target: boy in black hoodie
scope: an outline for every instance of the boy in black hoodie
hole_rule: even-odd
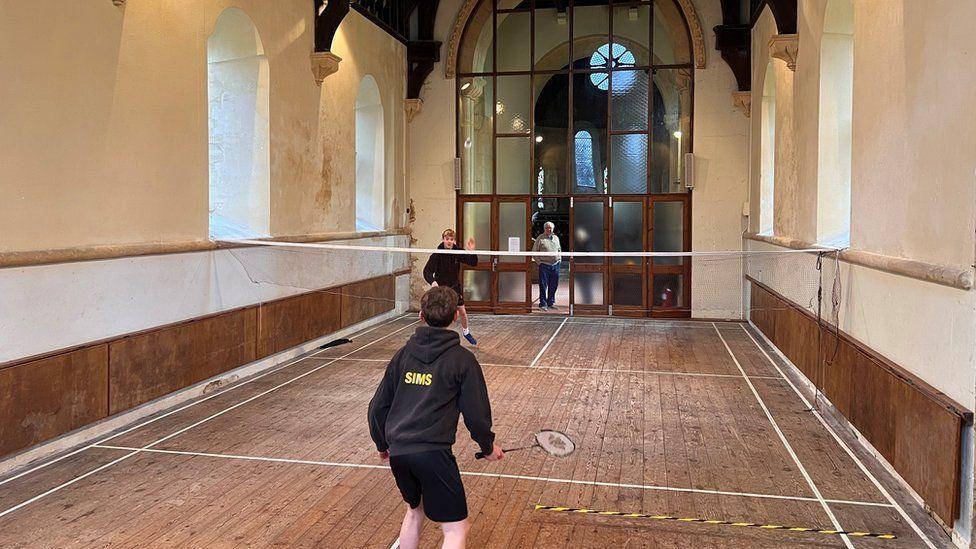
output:
[[[460,276],[461,263],[471,266],[477,265],[477,255],[461,254],[445,254],[435,253],[430,256],[423,270],[423,275],[427,283],[433,286],[443,286],[453,289],[458,295],[458,311],[460,315],[462,334],[471,345],[477,345],[477,342],[468,329],[468,319],[464,305],[463,292]],[[438,249],[459,250],[456,240],[455,232],[449,228],[442,231],[442,243],[438,245]],[[475,242],[473,238],[469,238],[466,244],[466,250],[475,250]]]
[[[448,328],[458,316],[457,295],[451,288],[439,286],[427,291],[421,301],[421,317],[429,326],[419,327],[404,347],[393,357],[369,405],[368,417],[370,433],[382,460],[388,460],[397,485],[404,500],[409,506],[402,523],[399,541],[402,549],[414,549],[418,546],[424,515],[441,525],[444,533],[443,548],[463,548],[469,527],[465,494],[456,461],[451,451],[455,438],[459,414],[463,414],[465,424],[474,440],[489,461],[501,460],[504,454],[494,440],[489,399],[481,367],[472,353],[460,345],[458,334]]]

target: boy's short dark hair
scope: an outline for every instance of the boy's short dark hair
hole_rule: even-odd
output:
[[[444,328],[450,325],[454,320],[457,309],[458,297],[456,293],[453,289],[442,286],[437,286],[428,290],[423,296],[421,300],[421,310],[424,320],[428,325],[433,327]]]

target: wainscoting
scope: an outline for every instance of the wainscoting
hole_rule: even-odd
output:
[[[924,500],[930,509],[950,527],[959,515],[961,462],[961,440],[964,427],[972,423],[972,413],[909,372],[843,332],[837,337],[826,323],[822,332],[812,314],[748,276],[751,286],[750,319],[766,336],[831,402],[874,447]],[[828,357],[834,357],[830,364],[825,363]]]
[[[241,366],[393,310],[395,306],[396,276],[410,273],[405,271],[217,313],[37,356],[0,364],[0,457],[11,454]]]

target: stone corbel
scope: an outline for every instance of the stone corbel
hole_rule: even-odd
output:
[[[748,119],[751,115],[751,92],[747,91],[734,91],[732,94],[733,105],[741,111]]]
[[[788,67],[791,71],[795,71],[796,62],[798,51],[798,34],[779,34],[773,36],[768,43],[769,53],[771,57],[785,61]]]
[[[418,98],[409,98],[404,100],[404,106],[406,117],[408,123],[412,122],[416,115],[421,112],[423,104],[423,100]]]
[[[338,56],[330,52],[312,52],[310,56],[311,64],[311,68],[315,78],[317,85],[321,85],[325,78],[338,71],[339,64],[342,59]]]

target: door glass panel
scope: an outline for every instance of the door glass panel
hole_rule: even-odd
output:
[[[605,184],[607,161],[607,91],[609,84],[609,73],[576,73],[573,77],[573,176],[573,192],[587,194],[605,194],[607,190]]]
[[[656,71],[653,77],[651,167],[651,193],[683,193],[687,191],[683,181],[684,155],[689,149],[691,138],[691,69],[661,69]]]
[[[643,251],[643,202],[627,202],[615,201],[613,205],[613,227],[612,250],[616,252],[627,251]],[[633,257],[614,257],[612,261],[616,264],[633,265],[641,265],[641,256]]]
[[[499,206],[499,250],[509,251],[510,238],[518,238],[518,251],[527,251],[526,236],[526,206],[524,202],[511,203],[501,202]],[[509,263],[524,263],[526,258],[517,256],[501,256],[498,261]]]
[[[493,79],[489,77],[461,77],[459,96],[459,119],[461,146],[462,180],[462,194],[492,194],[492,151],[494,102],[493,97]]]
[[[656,274],[653,279],[653,303],[654,307],[667,308],[680,307],[683,302],[683,286],[682,282],[683,276],[678,274]]]
[[[474,270],[468,269],[463,272],[464,290],[464,297],[465,301],[490,301],[490,287],[491,275],[490,271],[482,270]]]
[[[683,251],[684,233],[683,202],[654,202],[653,207],[653,252],[676,252]],[[683,257],[654,257],[654,265],[682,265]]]
[[[611,95],[612,119],[612,129],[616,131],[646,131],[647,127],[648,91],[648,83],[647,72],[641,70],[637,71],[628,71],[614,72]]]
[[[497,150],[496,154],[497,194],[529,194],[530,168],[530,137],[503,137],[496,139]]]
[[[475,237],[476,249],[487,249],[490,247],[491,211],[491,204],[488,202],[467,202],[463,204],[462,220],[463,218],[462,240],[465,241],[460,244],[463,247],[468,238]],[[484,262],[490,261],[490,256],[479,256],[479,261]]]
[[[496,133],[501,134],[528,134],[531,126],[531,110],[530,106],[531,96],[531,75],[512,75],[510,76],[498,76],[497,81],[497,96],[495,105],[496,121]]]
[[[611,188],[614,193],[629,194],[645,194],[647,187],[647,136],[643,134],[612,135],[611,182]]]
[[[613,11],[613,42],[621,46],[632,53],[635,63],[639,66],[649,66],[649,57],[650,5],[639,5],[627,4],[614,6]]]
[[[641,274],[619,273],[612,274],[613,291],[612,305],[633,306],[642,306],[643,302],[642,298],[643,290]]]
[[[574,303],[580,305],[604,305],[604,274],[601,272],[579,272],[577,271],[574,276]]]
[[[605,5],[578,6],[573,7],[573,63],[576,68],[589,68],[595,66],[608,66],[608,56],[605,52],[597,52],[600,48],[608,45],[609,39],[609,6]]]
[[[604,244],[604,205],[602,201],[598,202],[576,201],[574,208],[574,251],[585,252],[600,252],[605,251]],[[584,257],[576,257],[576,263],[586,264],[603,263],[603,257]]]
[[[499,302],[526,302],[526,272],[498,272],[499,296]]]
[[[535,76],[534,101],[534,127],[535,167],[534,194],[569,194],[569,180],[566,175],[567,161],[567,143],[569,128],[569,77],[565,74],[544,74]]]
[[[498,72],[521,71],[530,71],[531,17],[530,12],[516,12],[514,13],[496,13],[497,23],[496,64]]]
[[[568,15],[566,7],[567,3],[562,3],[562,8],[554,7],[555,2],[545,2],[541,0],[537,0],[535,12],[535,70],[559,70],[568,68],[569,61],[569,28]]]

